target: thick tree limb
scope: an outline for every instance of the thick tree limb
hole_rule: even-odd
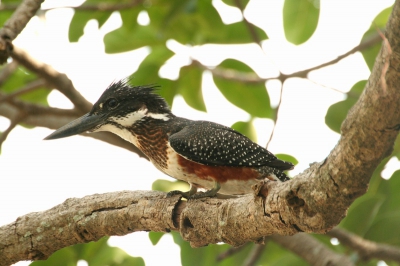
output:
[[[271,236],[272,240],[303,258],[311,265],[320,266],[331,266],[335,265],[340,266],[349,266],[354,264],[348,257],[341,255],[335,253],[327,247],[314,238],[306,234],[302,233],[291,236],[281,236],[275,235]]]
[[[25,27],[31,18],[35,15],[41,4],[44,0],[26,0],[21,3],[8,21],[4,25],[0,30],[0,64],[6,62],[13,48],[11,43],[19,34]]]
[[[326,234],[330,236],[334,237],[338,239],[340,243],[351,248],[357,252],[362,260],[368,260],[372,258],[375,258],[387,261],[395,261],[400,263],[400,248],[396,247],[385,244],[381,244],[371,241],[367,240],[348,231],[340,228],[335,228]]]
[[[106,235],[124,235],[132,232],[148,230],[165,232],[178,229],[174,224],[172,218],[175,207],[180,197],[165,198],[165,193],[153,191],[138,191],[134,192],[124,191],[89,196],[79,199],[71,198],[47,211],[33,213],[20,217],[14,222],[8,225],[0,227],[0,266],[9,265],[21,260],[32,260],[45,259],[57,250],[63,247],[78,243],[84,243],[97,240]]]
[[[97,240],[106,235],[123,235],[137,231],[155,231],[168,232],[172,230],[176,230],[188,232],[193,227],[192,221],[188,219],[182,211],[199,211],[197,201],[180,201],[179,197],[165,198],[165,193],[154,191],[122,191],[69,199],[47,211],[31,213],[20,217],[13,223],[0,227],[0,257],[5,259],[0,262],[0,266],[7,265],[22,260],[32,259],[30,260],[45,259],[58,249],[69,245]],[[262,239],[261,235],[265,233],[265,224],[272,219],[264,215],[259,199],[251,195],[238,199],[208,199],[203,202],[210,206],[199,218],[210,222],[211,226],[207,230],[209,237],[234,244],[244,243],[251,239],[256,240]],[[313,265],[352,265],[346,256],[338,255],[310,236],[300,234],[293,237],[272,236],[272,240],[300,255]],[[242,230],[234,232],[228,223],[236,223]],[[242,205],[243,200],[248,204]],[[236,213],[241,213],[239,218]],[[251,228],[248,232],[246,227]],[[260,231],[256,232],[258,226]]]

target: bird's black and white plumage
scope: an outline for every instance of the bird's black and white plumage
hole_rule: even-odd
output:
[[[110,85],[95,104],[89,113],[59,129],[45,139],[52,139],[70,136],[84,132],[110,131],[135,145],[148,156],[151,162],[159,169],[174,178],[188,182],[191,186],[191,190],[183,195],[193,198],[214,195],[218,192],[222,194],[237,195],[251,193],[251,185],[262,179],[285,181],[290,179],[282,172],[293,168],[293,164],[278,159],[267,150],[233,129],[216,123],[205,121],[195,121],[178,117],[172,114],[164,99],[156,94],[153,86],[143,86],[133,87],[125,80],[121,80]],[[209,189],[205,194],[195,194],[198,188]]]

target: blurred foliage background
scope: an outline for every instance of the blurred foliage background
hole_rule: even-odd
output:
[[[311,69],[291,74],[278,73],[277,77],[265,78],[261,77],[245,62],[235,59],[226,59],[216,66],[208,67],[195,59],[180,69],[179,76],[176,80],[159,77],[160,68],[175,54],[167,46],[167,41],[172,40],[187,46],[200,46],[212,44],[254,44],[249,49],[259,49],[263,42],[269,39],[268,32],[254,24],[246,16],[240,21],[228,24],[224,23],[212,0],[147,0],[143,1],[89,0],[76,8],[70,24],[68,37],[70,42],[77,42],[84,34],[84,28],[90,20],[97,20],[99,28],[108,20],[113,12],[119,12],[123,23],[120,27],[106,34],[104,40],[105,53],[121,53],[145,47],[150,51],[133,75],[136,84],[150,84],[155,82],[162,87],[160,93],[172,106],[175,96],[180,95],[190,107],[200,111],[207,111],[202,92],[202,75],[205,70],[211,71],[216,86],[229,102],[248,113],[251,118],[247,121],[238,121],[231,126],[256,141],[256,135],[252,119],[259,118],[268,118],[277,123],[280,104],[271,107],[270,98],[265,83],[270,79],[278,79],[282,86],[291,78],[306,78]],[[381,172],[391,157],[400,159],[400,145],[396,145],[392,156],[384,160],[376,170],[371,180],[368,192],[356,200],[339,226],[348,230],[366,239],[400,247],[400,195],[397,191],[400,187],[400,172],[396,171],[390,178],[382,178]],[[46,261],[37,261],[31,265],[77,265],[78,261],[85,260],[90,266],[105,265],[145,265],[145,260],[132,257],[122,250],[107,244],[107,237],[95,243],[81,244],[65,248],[56,252]],[[318,0],[285,0],[282,7],[283,21],[283,31],[288,42],[294,45],[301,45],[312,37],[318,26],[324,5]],[[245,265],[256,244],[250,243],[241,248],[231,256],[218,261],[217,257],[232,248],[224,244],[193,249],[173,231],[174,242],[180,246],[182,266],[213,265]],[[391,7],[378,11],[375,18],[361,40],[359,49],[367,65],[371,70],[380,48],[379,33],[383,31],[391,11]],[[357,100],[366,84],[366,80],[361,80],[343,94],[345,99],[330,106],[325,117],[325,123],[332,130],[340,134],[340,126],[348,111]],[[266,243],[256,265],[308,265],[303,259],[267,239]],[[0,87],[1,94],[10,94],[38,80],[38,75],[20,66]],[[389,261],[384,262],[376,260],[363,261],[356,252],[328,236],[313,236],[335,252],[348,255],[358,265],[398,265]],[[38,84],[35,89],[16,95],[19,100],[43,106],[48,106],[47,97],[50,91],[45,84]],[[153,189],[168,191],[175,189],[183,189],[184,183],[159,180],[153,184]],[[237,9],[243,14],[251,1],[247,0],[221,0],[224,4]],[[3,25],[13,12],[11,8],[0,11],[0,25]],[[163,233],[149,232],[149,239],[155,246],[162,237]],[[3,0],[2,4],[6,6],[18,5],[19,1]],[[295,162],[296,158],[287,154],[282,154],[278,157]],[[138,17],[146,18],[139,23]],[[6,67],[1,65],[0,73]]]

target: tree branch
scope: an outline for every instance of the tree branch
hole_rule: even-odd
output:
[[[187,218],[185,212],[199,212],[198,203],[208,207],[201,213],[201,219],[209,221],[210,227],[206,229],[208,237],[238,244],[252,240],[259,240],[261,235],[266,233],[265,228],[268,218],[263,212],[258,199],[251,195],[246,196],[239,199],[206,199],[202,201],[181,201],[179,196],[165,198],[166,193],[154,191],[121,191],[69,199],[47,211],[31,213],[20,217],[13,223],[0,227],[0,256],[5,259],[0,262],[0,266],[7,265],[22,260],[32,260],[45,259],[60,248],[74,244],[95,241],[106,235],[124,235],[138,231],[155,231],[168,232],[172,230],[178,230],[182,233],[192,229],[195,221]],[[310,236],[303,234],[299,234],[291,237],[272,236],[272,240],[301,256],[313,265],[352,265],[347,257],[335,253]],[[236,222],[238,227],[242,227],[241,232],[222,222],[232,223]],[[228,211],[239,208],[242,216],[238,217],[236,212]],[[258,227],[262,232],[257,232],[253,229]],[[191,238],[201,238],[194,234]],[[223,234],[218,237],[217,232]],[[252,230],[246,231],[249,226]],[[257,249],[257,254],[262,248]]]
[[[7,20],[3,27],[0,30],[0,64],[6,62],[13,48],[11,43],[20,33],[25,27],[31,18],[35,15],[41,4],[45,0],[24,0],[18,7],[9,20]]]
[[[246,247],[246,244],[238,247],[231,247],[225,251],[217,255],[219,256],[216,257],[216,261],[219,262],[241,251]]]
[[[18,64],[17,62],[13,61],[12,62],[8,64],[4,67],[0,73],[0,86],[17,70]]]
[[[319,69],[338,63],[338,62],[352,54],[356,53],[356,52],[364,50],[382,41],[382,39],[378,32],[376,34],[367,39],[359,44],[349,51],[343,54],[332,60],[317,66],[307,69],[296,72],[293,73],[288,75],[282,74],[281,75],[281,76],[277,78],[283,81],[289,78],[294,77],[307,78],[308,73],[315,70]]]
[[[257,33],[256,28],[252,23],[248,21],[246,17],[244,15],[244,10],[245,8],[242,3],[241,0],[235,0],[234,2],[236,6],[241,12],[243,17],[243,21],[245,24],[248,30],[250,35],[255,43],[261,47],[262,49],[262,41],[259,37]]]
[[[165,193],[153,191],[124,191],[88,196],[79,199],[72,198],[57,206],[43,212],[36,212],[20,217],[13,223],[0,227],[0,266],[9,265],[21,260],[32,260],[45,259],[57,250],[73,244],[95,241],[106,235],[124,235],[137,231],[150,231],[168,232],[172,230],[178,230],[172,219],[179,197],[165,198]]]
[[[273,120],[274,124],[272,130],[272,131],[267,142],[266,147],[268,150],[268,147],[273,138],[276,128],[278,119],[279,117],[279,111],[282,103],[283,91],[283,84],[282,82],[280,89],[279,97],[279,101],[277,107],[275,109],[275,115]]]
[[[264,83],[269,80],[279,79],[283,84],[285,80],[296,77],[301,78],[307,78],[308,74],[313,71],[336,63],[350,55],[368,48],[382,41],[382,39],[378,33],[370,38],[362,42],[349,51],[341,55],[334,59],[314,67],[303,70],[289,74],[284,74],[280,73],[277,77],[261,78],[255,73],[248,73],[235,70],[222,68],[218,67],[214,68],[207,67],[200,62],[192,58],[192,64],[209,71],[215,76],[228,80],[238,81],[243,83],[256,84]]]
[[[144,0],[132,0],[131,2],[127,3],[105,3],[105,2],[97,4],[85,4],[78,6],[61,6],[49,8],[42,8],[40,9],[44,11],[62,8],[71,8],[75,10],[88,11],[107,11],[111,12],[116,11],[128,9],[135,7],[144,2],[142,1]],[[17,4],[9,3],[7,4],[1,4],[0,7],[0,11],[3,10],[15,10],[18,6]]]
[[[82,114],[91,110],[92,104],[83,97],[74,87],[70,79],[64,74],[60,73],[50,66],[44,63],[38,61],[32,57],[27,53],[21,49],[15,46],[12,54],[12,58],[25,67],[29,70],[35,73],[47,81],[51,85],[58,89],[62,93],[75,105],[75,107],[81,110]]]
[[[0,103],[7,101],[23,94],[28,93],[37,89],[41,87],[45,86],[46,82],[42,79],[37,79],[39,80],[35,80],[27,84],[23,87],[9,94],[3,95],[2,96],[0,99]]]
[[[322,266],[331,266],[335,265],[339,266],[354,265],[354,263],[346,256],[337,254],[331,250],[323,244],[311,236],[302,233],[292,236],[281,236],[275,235],[271,236],[272,240],[274,241],[283,247],[289,250],[303,258],[311,265]]]
[[[261,256],[263,252],[265,249],[265,244],[256,244],[250,252],[248,257],[246,259],[243,264],[243,266],[254,266]]]
[[[12,119],[9,126],[4,132],[0,133],[0,151],[2,146],[2,145],[7,138],[9,134],[18,124],[19,123],[26,117],[26,114],[24,113],[20,113],[13,119]]]
[[[352,233],[346,230],[339,228],[335,228],[328,232],[327,234],[338,239],[340,243],[353,249],[357,252],[362,260],[368,260],[374,258],[389,261],[395,261],[400,263],[400,249],[396,247],[385,244],[381,244],[371,241],[367,240]]]

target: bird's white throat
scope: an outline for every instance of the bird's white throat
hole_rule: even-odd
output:
[[[168,121],[170,118],[167,113],[163,114],[159,114],[148,112],[148,108],[143,108],[131,113],[130,113],[123,117],[113,117],[108,119],[112,121],[122,126],[123,127],[118,127],[112,124],[105,124],[94,130],[93,132],[106,131],[111,132],[119,136],[125,140],[137,146],[138,146],[137,139],[135,135],[130,132],[127,128],[131,126],[145,117],[150,117],[154,119],[160,119],[158,120]]]

